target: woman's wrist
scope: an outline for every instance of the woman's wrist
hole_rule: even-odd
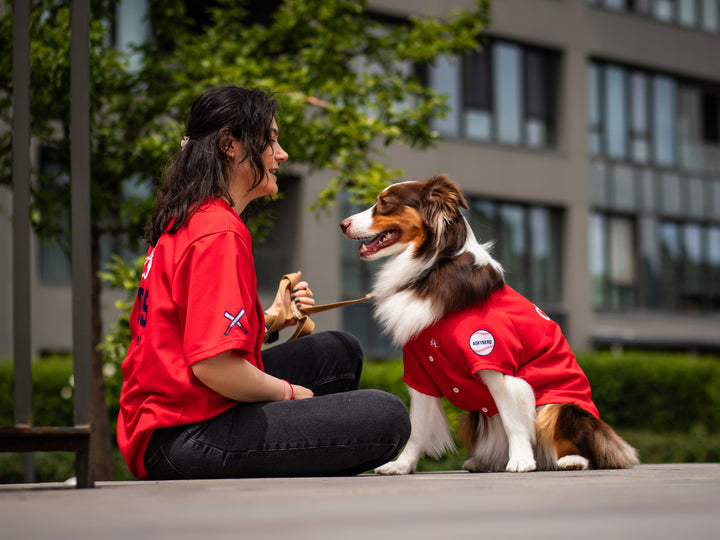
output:
[[[295,395],[294,388],[291,383],[284,379],[280,379],[283,385],[283,392],[281,401],[291,400],[295,400]]]

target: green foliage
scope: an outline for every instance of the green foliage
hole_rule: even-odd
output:
[[[720,358],[711,357],[699,358],[686,355],[649,352],[632,352],[619,356],[598,352],[578,355],[578,359],[590,380],[594,399],[602,418],[638,449],[643,463],[695,462],[712,462],[720,460]],[[362,388],[378,388],[397,395],[409,406],[409,395],[402,379],[403,368],[400,360],[366,361],[361,381]],[[438,461],[426,457],[418,466],[421,471],[459,469],[468,455],[457,439],[459,451]],[[461,411],[443,399],[443,404],[452,429],[457,429]]]
[[[150,18],[156,39],[143,48],[147,61],[142,75],[152,95],[161,96],[170,118],[175,119],[175,142],[182,136],[179,122],[192,99],[205,88],[229,83],[273,89],[282,105],[279,117],[282,142],[291,159],[284,167],[306,165],[310,172],[327,168],[337,174],[318,196],[316,208],[330,205],[341,191],[348,190],[356,200],[366,201],[402,171],[388,168],[382,161],[381,149],[395,142],[425,149],[438,137],[429,129],[429,120],[448,111],[444,97],[423,86],[411,63],[431,62],[440,54],[456,54],[478,47],[477,37],[489,20],[489,0],[478,0],[474,9],[454,13],[442,20],[434,17],[417,17],[388,27],[366,12],[367,0],[284,0],[270,18],[259,18],[248,2],[220,0],[218,7],[207,9],[207,24],[193,31],[181,1],[151,2]]]
[[[720,432],[720,362],[714,358],[701,358],[678,354],[649,354],[641,352],[632,352],[617,356],[607,353],[578,355],[578,360],[593,387],[593,398],[603,419],[613,426],[635,429],[648,429],[659,432],[674,431],[688,433],[700,425],[712,433]]]
[[[32,388],[33,402],[33,424],[40,426],[64,426],[73,425],[73,403],[67,390],[71,384],[72,364],[72,357],[51,357],[33,362],[32,368],[33,380]],[[13,365],[11,361],[0,362],[0,426],[10,426],[14,424],[14,402]]]
[[[720,404],[717,388],[720,383],[720,358],[697,358],[680,354],[646,353],[627,353],[618,357],[603,353],[581,354],[579,359],[593,386],[593,395],[603,418],[639,451],[642,463],[705,462],[720,462],[720,433],[717,420]],[[33,362],[34,421],[36,425],[60,426],[72,424],[73,413],[71,395],[69,391],[72,362],[69,357],[54,357]],[[397,395],[409,406],[408,389],[402,381],[403,368],[400,360],[378,361],[366,360],[361,380],[361,388],[378,388]],[[73,455],[65,453],[39,453],[35,455],[38,481],[61,481],[74,475]],[[0,426],[13,425],[13,403],[12,362],[0,362]],[[0,453],[0,483],[22,481],[22,455]],[[440,460],[422,459],[419,470],[458,470],[467,456],[467,451],[458,444],[459,451]],[[115,479],[132,479],[116,447],[113,455]],[[456,429],[461,411],[445,401],[445,407],[451,426]],[[111,394],[120,390],[110,382],[116,375],[106,369],[106,381]],[[111,418],[117,417],[117,401],[111,404]],[[130,277],[132,270],[126,269],[121,272]],[[130,289],[133,280],[129,277],[126,286]],[[125,353],[117,352],[117,358],[122,359]],[[683,402],[689,404],[688,410],[682,407]],[[672,400],[662,398],[672,394]],[[637,385],[638,378],[645,382]],[[681,409],[677,415],[673,409]]]

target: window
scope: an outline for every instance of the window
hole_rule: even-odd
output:
[[[595,156],[604,156],[613,160],[632,161],[636,163],[651,164],[666,168],[679,168],[697,171],[717,171],[720,167],[720,85],[706,82],[689,81],[663,74],[643,71],[609,63],[594,61],[588,65],[587,83],[588,151]]]
[[[589,234],[590,264],[594,306],[599,309],[631,309],[635,307],[695,312],[718,310],[717,283],[720,279],[717,259],[720,246],[714,246],[720,225],[720,116],[720,88],[715,84],[684,80],[667,74],[654,73],[594,60],[588,66],[588,149],[593,158],[589,172],[592,215]]]
[[[447,96],[452,109],[446,118],[433,120],[432,128],[445,135],[518,146],[543,148],[554,145],[555,108],[558,54],[552,51],[497,40],[486,43],[481,51],[471,53],[461,58],[440,57],[428,70],[428,84],[437,91]]]
[[[633,219],[625,216],[607,215],[596,213],[591,216],[589,231],[590,257],[589,263],[593,288],[593,304],[596,309],[620,309],[636,305],[637,289],[635,226]]]
[[[534,206],[512,203],[483,200],[470,197],[468,200],[470,207],[469,221],[480,243],[493,241],[492,255],[499,260],[505,269],[507,283],[512,287],[536,302],[550,308],[561,301],[561,236],[563,215],[561,210],[542,206]]]
[[[717,34],[720,30],[718,22],[720,15],[720,0],[586,0],[588,4],[605,8],[609,10],[630,12],[669,24],[676,24],[688,28],[692,28]]]
[[[675,97],[675,81],[669,77],[663,76],[657,76],[653,78],[654,128],[654,157],[657,164],[664,166],[672,166],[675,162],[675,118],[676,114]]]

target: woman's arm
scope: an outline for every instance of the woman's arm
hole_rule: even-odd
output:
[[[263,372],[245,359],[229,351],[226,351],[197,363],[192,366],[193,373],[202,383],[221,395],[240,402],[280,401],[290,399],[293,393],[295,400],[313,397],[313,391],[299,385],[290,385],[289,383]]]

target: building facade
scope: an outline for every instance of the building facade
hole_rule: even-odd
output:
[[[460,58],[443,58],[421,70],[426,83],[448,95],[452,111],[432,126],[444,137],[434,148],[420,152],[396,146],[386,152],[387,165],[405,170],[405,179],[421,179],[445,172],[462,187],[469,202],[468,218],[479,239],[495,241],[494,253],[507,269],[507,282],[533,300],[561,324],[572,346],[579,350],[608,346],[720,351],[720,61],[720,0],[497,0],[492,7],[492,23],[482,38],[482,50]],[[361,262],[355,252],[357,246],[342,236],[337,223],[355,209],[342,202],[328,213],[314,214],[307,210],[331,176],[321,173],[285,182],[277,229],[267,245],[256,249],[262,299],[269,300],[282,273],[302,269],[320,303],[361,296],[372,288],[372,275],[378,264]],[[71,349],[70,291],[48,249],[37,246],[33,295],[33,351]],[[314,316],[318,329],[343,328],[359,335],[369,356],[397,355],[372,321],[372,305],[362,304]],[[451,8],[472,8],[473,0],[376,0],[369,6],[379,14],[402,18],[414,13],[444,14]],[[11,291],[8,284],[0,293],[0,357],[11,354]],[[10,194],[1,193],[0,249],[11,245],[8,217]],[[112,293],[107,294],[106,325],[113,321]],[[10,274],[10,261],[0,261],[0,279]]]

